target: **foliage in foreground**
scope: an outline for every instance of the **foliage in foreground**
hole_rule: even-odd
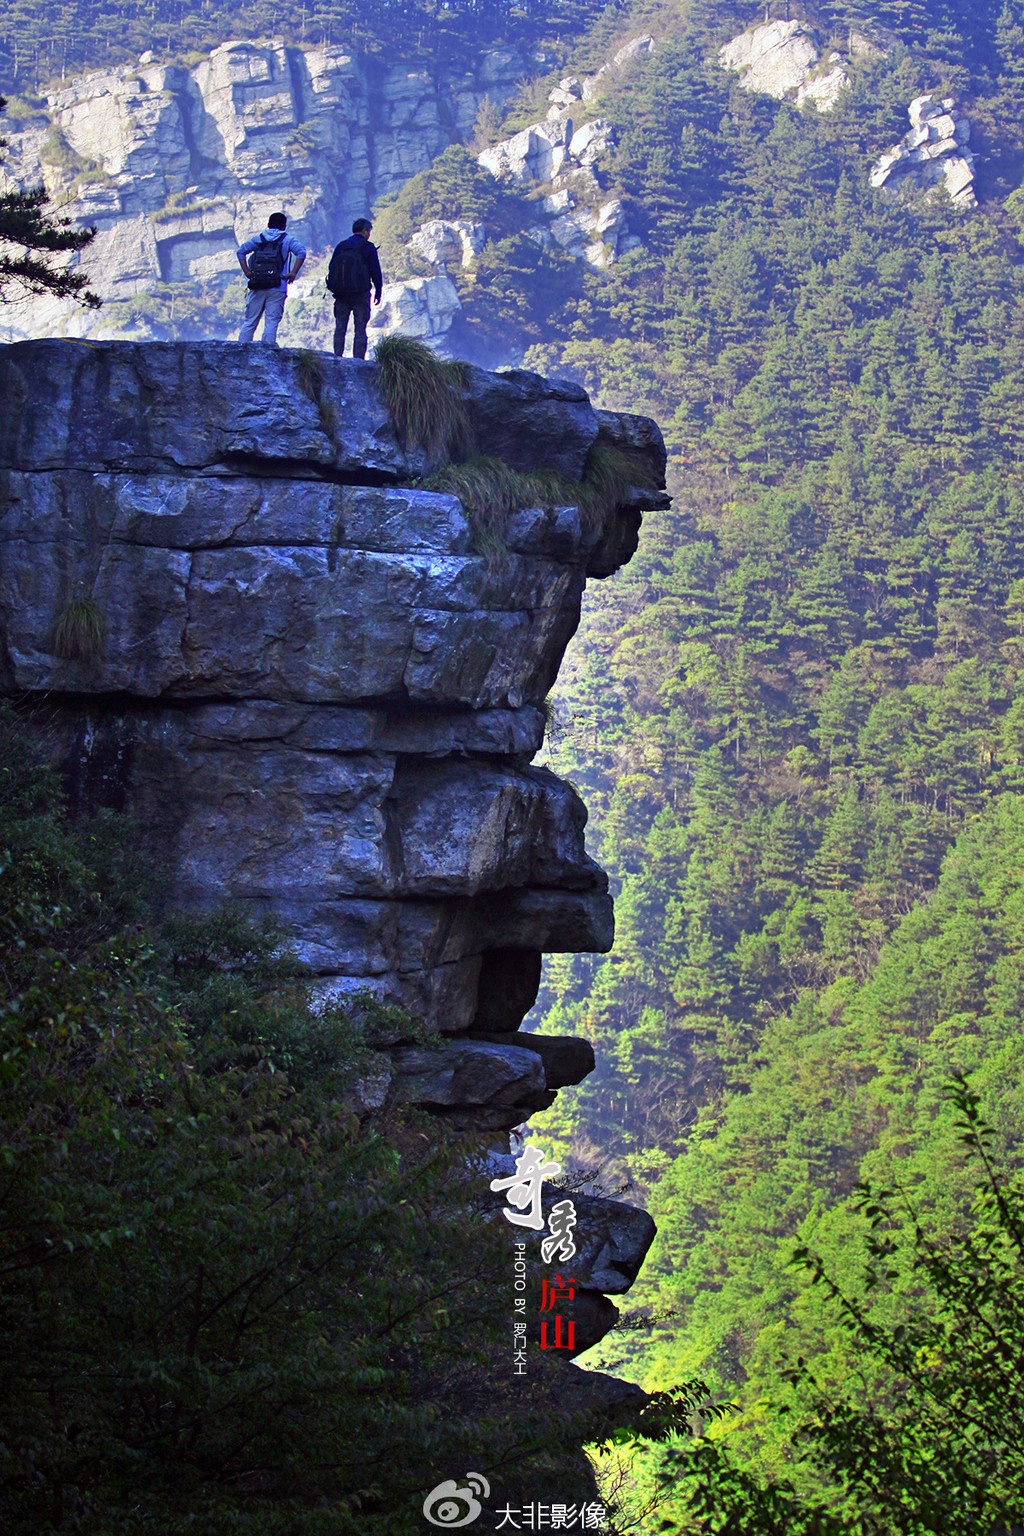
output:
[[[80,251],[92,241],[97,229],[74,230],[68,217],[49,212],[47,192],[41,187],[23,191],[9,185],[0,190],[0,300],[32,294],[48,293],[60,298],[75,298],[88,308],[98,308],[102,300],[88,289],[89,276],[78,271],[54,269],[49,258],[55,255]],[[7,103],[0,97],[0,114]],[[0,138],[0,150],[7,143]]]
[[[669,1509],[686,1506],[665,1528],[727,1536],[981,1536],[1024,1523],[1024,1185],[1008,1182],[991,1157],[995,1133],[981,1118],[978,1095],[961,1082],[950,1086],[960,1142],[969,1150],[980,1178],[969,1223],[958,1229],[937,1231],[898,1206],[894,1193],[861,1186],[859,1208],[869,1224],[864,1291],[887,1290],[909,1268],[915,1293],[899,1323],[880,1322],[878,1311],[836,1283],[818,1257],[801,1248],[794,1257],[827,1292],[845,1330],[849,1372],[839,1389],[816,1384],[811,1366],[801,1359],[786,1373],[792,1385],[812,1390],[811,1403],[796,1412],[788,1403],[768,1410],[786,1416],[786,1430],[830,1498],[802,1498],[789,1480],[762,1482],[731,1462],[721,1442],[712,1438],[672,1449],[665,1456],[661,1480],[671,1488]]]
[[[271,931],[256,931],[228,913],[149,926],[144,865],[121,822],[107,817],[73,830],[64,823],[57,787],[3,711],[0,737],[0,1525],[14,1536],[60,1531],[271,1536],[419,1531],[421,1499],[442,1478],[476,1467],[494,1482],[558,1473],[564,1485],[565,1453],[597,1428],[565,1408],[538,1360],[529,1405],[518,1398],[508,1366],[508,1233],[485,1208],[464,1147],[445,1141],[437,1122],[356,1116],[353,1087],[377,1062],[350,1017],[312,1009],[307,986]]]

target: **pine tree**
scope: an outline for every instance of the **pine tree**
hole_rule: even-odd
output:
[[[54,269],[48,258],[55,254],[80,251],[94,239],[97,229],[73,230],[70,219],[48,213],[46,189],[39,187],[25,191],[10,188],[0,192],[0,300],[8,300],[19,292],[33,294],[49,293],[61,298],[73,298],[90,308],[98,308],[102,301],[88,289],[88,275],[82,272]],[[0,97],[0,113],[7,103]],[[6,140],[0,140],[0,149],[5,146]]]

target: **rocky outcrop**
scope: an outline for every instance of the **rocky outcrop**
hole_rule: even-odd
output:
[[[782,99],[790,97],[799,103],[810,100],[821,112],[830,110],[850,83],[843,55],[835,51],[829,52],[827,64],[822,63],[816,35],[802,22],[776,20],[759,25],[725,44],[719,51],[719,61],[723,67],[739,74],[741,88]]]
[[[429,220],[415,232],[409,244],[412,254],[435,268],[434,274],[384,284],[381,307],[373,309],[370,320],[371,334],[375,338],[395,332],[425,340],[433,344],[443,340],[462,306],[457,289],[448,271],[471,267],[486,241],[486,230],[483,224],[459,220],[438,220]]]
[[[549,95],[548,116],[478,154],[479,164],[497,178],[506,179],[524,191],[550,188],[535,204],[535,221],[523,231],[540,248],[557,248],[593,270],[602,270],[643,245],[629,230],[623,202],[602,195],[599,165],[615,146],[615,132],[609,121],[597,116],[579,124],[578,116],[591,110],[589,104],[655,47],[654,39],[647,33],[627,41],[592,77],[565,76]],[[427,261],[434,269],[433,275],[409,277],[385,286],[383,305],[371,315],[371,334],[380,336],[397,330],[423,339],[442,350],[462,302],[450,275],[473,265],[487,238],[485,225],[435,219],[425,223],[412,235],[408,250],[418,266]]]
[[[882,155],[872,168],[870,175],[871,186],[893,196],[906,191],[925,193],[932,196],[944,189],[957,209],[968,210],[976,206],[974,156],[969,147],[971,124],[964,115],[957,112],[952,98],[939,100],[927,93],[912,101],[908,110],[911,128],[902,141]]]
[[[45,341],[0,348],[0,690],[19,699],[65,773],[74,807],[117,806],[136,816],[172,906],[198,910],[230,901],[247,913],[277,918],[326,996],[371,996],[396,1011],[378,1029],[382,1073],[367,1085],[367,1103],[412,1099],[457,1122],[497,1131],[514,1125],[591,1068],[585,1042],[534,1042],[518,1030],[537,993],[541,951],[609,949],[613,922],[606,878],[584,849],[585,808],[573,789],[531,762],[543,736],[542,702],[577,623],[584,581],[629,559],[643,507],[663,504],[664,448],[653,422],[593,409],[581,388],[524,374],[466,373],[466,406],[476,447],[522,470],[545,467],[578,482],[594,444],[613,444],[636,463],[636,481],[596,523],[570,504],[551,510],[521,507],[507,519],[503,560],[484,560],[460,501],[414,484],[435,462],[424,448],[400,440],[381,398],[374,365],[234,344],[139,344]],[[101,618],[103,644],[95,650],[55,642],[56,623],[86,601]],[[410,1022],[453,1041],[441,1052],[413,1042]]]
[[[10,337],[55,334],[101,335],[123,322],[111,306],[140,293],[153,295],[164,285],[212,286],[215,291],[240,278],[234,249],[279,206],[289,214],[290,227],[310,252],[307,271],[292,290],[291,319],[321,290],[325,253],[378,198],[429,165],[448,144],[466,138],[485,95],[498,105],[547,60],[507,49],[485,53],[472,73],[405,64],[386,66],[350,55],[342,47],[304,48],[239,40],[225,43],[191,68],[160,64],[145,54],[137,67],[89,73],[49,95],[41,112],[7,126],[4,174],[17,187],[45,183],[70,219],[99,229],[82,262],[108,308],[99,314],[79,313],[46,297],[5,313]]]
[[[609,122],[598,116],[579,124],[579,114],[589,112],[589,103],[655,47],[654,39],[646,33],[627,42],[591,77],[566,76],[549,95],[550,105],[547,117],[479,154],[479,163],[494,175],[528,187],[549,185],[551,190],[538,204],[539,221],[527,233],[540,245],[557,245],[575,258],[600,270],[641,244],[628,230],[623,203],[601,198],[597,167],[615,145],[615,131]]]

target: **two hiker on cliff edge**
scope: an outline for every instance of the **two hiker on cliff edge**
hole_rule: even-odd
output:
[[[334,297],[335,327],[333,349],[335,355],[342,356],[350,316],[353,322],[353,358],[365,360],[367,347],[367,325],[369,320],[371,288],[374,294],[374,305],[381,303],[383,280],[377,249],[371,242],[372,222],[365,218],[358,218],[353,222],[351,235],[337,245],[332,255],[325,284]]]
[[[245,314],[238,338],[240,342],[252,342],[261,316],[263,320],[263,343],[277,347],[277,332],[282,319],[288,284],[298,276],[306,257],[306,249],[287,231],[287,217],[282,211],[270,215],[267,228],[258,236],[253,236],[237,249],[237,258],[249,285]],[[371,242],[372,222],[361,217],[352,224],[352,235],[335,246],[325,283],[334,298],[335,329],[333,347],[335,355],[342,356],[350,317],[353,322],[353,357],[365,361],[372,289],[374,305],[381,303],[383,280],[377,249]]]

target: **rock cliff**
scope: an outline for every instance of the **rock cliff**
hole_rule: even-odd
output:
[[[367,1094],[411,1099],[477,1128],[507,1129],[591,1068],[586,1043],[536,1041],[517,1032],[536,995],[542,951],[609,949],[613,915],[605,877],[584,850],[585,809],[574,790],[531,762],[544,734],[543,702],[577,622],[585,576],[611,573],[634,549],[641,508],[663,503],[664,448],[653,422],[594,410],[581,388],[528,375],[467,372],[466,403],[477,448],[523,471],[542,466],[578,483],[594,444],[612,447],[636,468],[636,482],[599,518],[571,506],[517,509],[506,520],[500,559],[482,557],[471,521],[457,498],[415,485],[433,463],[424,448],[401,442],[382,400],[374,364],[231,344],[150,344],[35,341],[0,348],[0,387],[7,406],[0,431],[0,690],[19,699],[63,766],[75,806],[111,805],[131,811],[164,875],[170,904],[206,908],[228,899],[253,915],[274,914],[327,994],[369,993],[450,1041],[445,1051],[414,1044],[400,1015],[384,1037],[381,1076]],[[95,652],[56,642],[55,625],[79,604],[98,614],[104,637]]]
[[[117,304],[173,284],[217,292],[238,275],[234,249],[280,205],[289,213],[290,227],[311,252],[321,257],[380,196],[424,168],[449,144],[467,137],[484,96],[501,105],[523,78],[545,67],[546,58],[506,49],[483,54],[473,73],[404,64],[390,67],[349,55],[341,46],[305,49],[239,40],[225,43],[190,68],[161,64],[144,54],[137,67],[88,73],[49,95],[36,112],[5,119],[4,174],[17,187],[45,184],[71,219],[99,229],[84,264],[108,308],[98,316],[78,313],[44,298],[10,307],[4,317],[8,337],[115,333],[126,322]],[[315,296],[321,311],[323,272],[311,270],[292,290],[291,317]]]
[[[473,1132],[503,1133],[591,1071],[595,1059],[588,1041],[530,1036],[518,1027],[536,997],[543,950],[608,950],[614,930],[606,878],[584,849],[585,808],[573,789],[531,762],[544,734],[543,702],[577,621],[585,578],[611,573],[634,550],[642,509],[663,504],[665,449],[652,421],[593,409],[581,388],[529,374],[464,371],[467,439],[517,471],[552,470],[567,489],[584,478],[589,456],[612,450],[620,469],[615,505],[516,506],[479,554],[479,534],[458,498],[416,485],[437,456],[396,432],[373,364],[253,346],[39,341],[0,347],[0,684],[63,773],[74,812],[110,806],[130,813],[160,873],[169,910],[237,909],[276,918],[326,996],[340,996],[371,1022],[380,1065],[361,1082],[356,1112],[411,1101]],[[655,1234],[650,1216],[614,1201],[578,1193],[574,1355],[596,1343],[618,1319],[611,1295],[629,1289]],[[610,1402],[637,1390],[596,1374],[563,1386]],[[99,622],[88,644],[69,621],[86,609]],[[545,1191],[545,1210],[565,1191]],[[493,1154],[496,1174],[512,1160]]]
[[[8,122],[5,174],[19,188],[44,183],[74,223],[95,225],[99,233],[81,260],[105,306],[101,312],[78,311],[45,296],[5,306],[0,338],[236,335],[244,290],[234,251],[278,206],[288,213],[290,228],[310,251],[305,270],[289,290],[282,341],[323,346],[332,327],[323,282],[329,249],[357,216],[431,163],[448,144],[467,140],[484,97],[500,108],[521,81],[550,63],[544,54],[503,49],[484,54],[472,74],[404,64],[388,68],[338,48],[296,49],[274,41],[225,43],[193,66],[163,65],[144,54],[137,67],[90,73],[51,93],[37,111]],[[615,144],[610,124],[594,116],[601,90],[617,81],[655,45],[645,33],[620,46],[592,77],[565,77],[551,93],[547,117],[480,154],[481,165],[529,190],[547,186],[527,235],[539,245],[560,247],[580,262],[599,269],[641,246],[627,228],[622,202],[602,194],[599,165]],[[484,226],[435,220],[413,236],[414,265],[394,273],[370,322],[376,337],[396,331],[442,345],[461,306],[452,271],[473,266],[489,235]]]

